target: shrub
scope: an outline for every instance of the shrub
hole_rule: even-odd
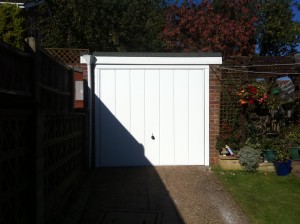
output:
[[[17,6],[13,4],[0,4],[0,39],[3,39],[3,41],[21,50],[25,49],[24,48],[25,42],[24,40],[26,35],[25,20],[22,14],[22,13],[21,9]]]
[[[276,152],[276,158],[275,160],[279,162],[286,162],[284,161],[290,160],[291,157],[285,140],[279,139],[274,143],[274,148]]]
[[[244,167],[246,171],[250,172],[254,172],[258,170],[257,169],[259,165],[260,157],[261,153],[260,150],[255,149],[249,146],[245,146],[241,148],[238,154],[240,164]]]
[[[300,124],[290,124],[290,125],[284,128],[283,129],[281,133],[282,138],[284,139],[289,146],[300,146]]]

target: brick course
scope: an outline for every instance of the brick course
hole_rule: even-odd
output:
[[[210,111],[209,131],[210,157],[210,165],[213,165],[218,163],[218,156],[219,154],[215,147],[216,143],[217,136],[219,135],[219,128],[220,108],[220,104],[221,84],[219,79],[221,76],[221,74],[215,66],[211,66],[210,69],[210,78],[209,82],[210,102],[209,101],[210,107]]]

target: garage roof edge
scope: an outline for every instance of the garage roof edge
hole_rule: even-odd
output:
[[[222,57],[222,54],[218,52],[209,52],[189,53],[178,53],[160,52],[95,52],[94,51],[93,56],[115,57]]]

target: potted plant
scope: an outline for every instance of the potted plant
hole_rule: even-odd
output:
[[[273,161],[277,175],[281,176],[285,176],[289,174],[291,171],[291,163],[290,154],[288,149],[284,141],[277,141],[275,145],[274,145],[276,153],[276,159],[274,160]]]
[[[300,124],[292,124],[282,130],[282,136],[285,140],[286,141],[286,145],[291,156],[292,160],[300,160]]]
[[[263,137],[260,141],[261,148],[263,151],[265,159],[269,162],[272,162],[276,157],[276,153],[273,147],[274,140],[275,141],[277,141],[273,138]]]

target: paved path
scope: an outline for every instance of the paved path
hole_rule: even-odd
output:
[[[120,224],[188,224],[199,224],[203,223],[220,224],[225,223],[240,224],[249,223],[243,212],[228,193],[223,187],[209,168],[201,166],[172,166],[170,167],[125,168],[104,168],[95,170],[79,193],[81,198],[64,223],[97,224],[105,224],[109,223]]]

